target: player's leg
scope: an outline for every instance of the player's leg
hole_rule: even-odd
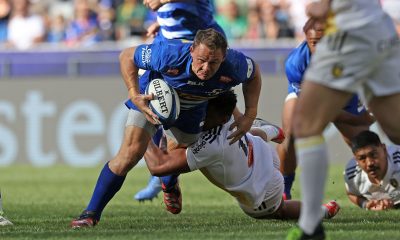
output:
[[[400,92],[389,96],[375,97],[370,101],[369,106],[375,117],[379,123],[382,129],[387,135],[392,142],[396,144],[400,144]],[[400,78],[399,81],[400,84]]]
[[[288,219],[298,219],[300,215],[301,203],[300,201],[296,200],[284,200],[281,205],[277,211],[270,215],[265,216],[265,218],[272,218],[285,220]],[[323,213],[323,218],[326,219],[330,219],[334,217],[339,212],[340,208],[339,204],[335,201],[331,201],[323,205],[322,204],[321,209]]]
[[[291,199],[291,191],[292,187],[295,177],[295,172],[297,165],[295,153],[294,148],[294,143],[291,126],[292,124],[292,119],[295,106],[297,102],[297,96],[290,98],[286,98],[283,108],[282,117],[282,126],[286,137],[283,143],[279,145],[277,145],[277,149],[279,156],[281,164],[280,170],[284,178],[284,182],[285,186],[284,191],[284,198],[288,200]]]
[[[352,95],[351,93],[335,90],[310,81],[304,81],[302,88],[302,92],[298,99],[293,118],[293,132],[295,137],[296,153],[298,162],[302,169],[300,178],[302,207],[299,222],[300,227],[305,233],[310,235],[314,233],[321,220],[322,216],[321,208],[328,165],[327,147],[323,138],[322,133],[327,124],[335,118]]]
[[[135,194],[134,199],[139,201],[152,200],[155,196],[156,198],[158,194],[161,190],[161,185],[160,178],[155,176],[150,176],[150,179],[146,187],[142,189],[138,192]],[[160,127],[155,134],[152,139],[154,143],[158,146],[159,146],[161,138],[163,134],[162,128]]]
[[[150,136],[154,134],[155,130],[154,126],[147,121],[142,114],[130,109],[128,117],[127,125],[124,132],[124,138],[119,151],[115,157],[104,166],[100,174],[90,201],[87,207],[79,218],[75,219],[71,223],[72,228],[88,227],[96,225],[100,218],[103,210],[108,203],[119,190],[123,183],[127,174],[137,163],[142,157],[147,148],[147,145],[150,139]]]
[[[367,130],[368,130],[370,125],[366,124],[367,125],[360,125],[356,126],[346,123],[339,123],[335,122],[334,124],[338,130],[341,134],[343,139],[346,143],[348,145],[349,145],[352,138],[353,138],[361,132]]]

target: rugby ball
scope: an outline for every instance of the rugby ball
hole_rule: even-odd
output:
[[[153,94],[154,98],[153,100],[149,101],[149,108],[158,116],[159,120],[163,125],[167,127],[175,122],[179,115],[180,111],[180,104],[179,97],[176,91],[170,86],[169,86],[167,82],[162,79],[157,78],[150,81],[145,90],[145,94],[150,95],[148,94]]]

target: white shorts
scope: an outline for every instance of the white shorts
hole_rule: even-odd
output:
[[[277,210],[278,210],[283,198],[282,198],[284,190],[284,180],[282,175],[278,169],[275,169],[274,173],[270,181],[266,187],[268,188],[267,192],[266,192],[264,200],[258,208],[253,209],[245,206],[239,203],[239,205],[244,212],[251,217],[258,218],[267,217],[272,214]]]
[[[368,101],[374,96],[385,96],[394,94],[400,92],[400,42],[395,30],[393,23],[386,14],[381,20],[348,32],[340,31],[323,37],[318,45],[315,53],[312,58],[311,63],[305,75],[306,81],[312,81],[327,86],[331,88],[354,93],[358,93],[361,98]]]
[[[290,92],[292,93],[289,93],[285,99],[285,103],[286,102],[292,99],[297,99],[298,97],[296,93],[294,92]]]
[[[153,124],[149,122],[141,112],[131,109],[129,109],[128,117],[127,119],[126,126],[134,126],[145,129],[149,134],[151,136],[152,136],[156,133],[157,129]],[[188,146],[198,140],[200,134],[192,134],[186,133],[182,131],[175,127],[173,127],[168,130],[165,131],[166,135],[172,140],[176,142],[177,144],[184,145]]]

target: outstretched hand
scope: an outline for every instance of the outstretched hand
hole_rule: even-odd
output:
[[[151,9],[153,11],[155,11],[163,5],[164,4],[160,1],[162,0],[143,0],[143,4],[147,7]]]
[[[147,33],[146,36],[148,37],[152,37],[154,38],[157,34],[159,32],[160,26],[158,22],[154,22],[154,23],[150,25],[147,29]]]
[[[394,207],[394,202],[390,199],[382,199],[380,200],[369,200],[366,205],[366,208],[369,210],[377,211],[386,210]]]
[[[159,120],[157,115],[153,113],[151,109],[148,106],[149,101],[154,99],[154,98],[153,94],[146,95],[144,94],[139,94],[141,95],[137,95],[131,98],[132,101],[139,109],[145,116],[147,120],[151,123],[155,125],[158,125],[162,123]]]
[[[230,130],[232,130],[236,127],[236,131],[235,131],[230,135],[228,137],[230,140],[229,144],[232,144],[236,142],[237,141],[249,131],[253,123],[254,119],[245,115],[242,115],[238,117],[237,118],[232,124],[231,123]]]
[[[315,2],[311,2],[311,3],[307,5],[306,10],[307,15],[312,18],[321,19],[325,19],[327,16],[329,11],[330,5],[330,1],[328,0],[323,0],[321,1]]]

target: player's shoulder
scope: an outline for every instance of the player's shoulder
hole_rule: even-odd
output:
[[[298,65],[298,64],[301,60],[305,61],[303,60],[310,55],[310,51],[306,41],[304,41],[301,43],[295,48],[290,52],[285,62],[286,65]]]
[[[387,146],[387,151],[389,158],[393,163],[399,167],[400,167],[400,145],[391,145]]]
[[[255,68],[255,63],[253,59],[247,56],[243,53],[237,50],[231,49],[227,49],[227,53],[224,61],[221,67],[223,70],[233,75],[237,75],[241,78],[245,78],[247,79],[251,78],[254,74]]]
[[[361,176],[362,169],[359,167],[355,159],[353,157],[347,164],[344,171],[344,178],[346,182],[354,181],[356,178]]]
[[[217,146],[220,141],[217,139],[221,136],[222,126],[219,126],[214,128],[207,131],[202,132],[197,142],[190,146],[190,148],[194,155],[200,154],[204,153],[212,155],[215,151],[218,152],[219,147]]]

